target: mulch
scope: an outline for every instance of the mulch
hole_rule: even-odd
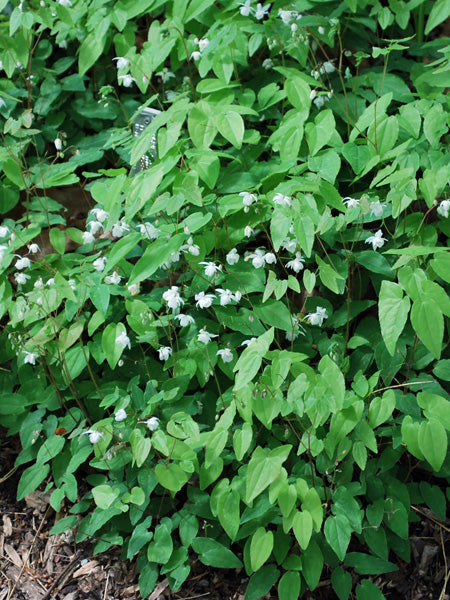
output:
[[[49,536],[49,532],[55,522],[56,515],[48,503],[48,496],[38,490],[17,503],[16,490],[20,475],[18,470],[5,478],[14,462],[14,454],[8,441],[0,449],[0,513],[2,517],[0,524],[0,600],[140,600],[136,563],[122,560],[119,548],[113,548],[100,555],[93,556],[93,544],[87,541],[76,544],[73,532]],[[388,600],[450,600],[450,583],[450,521],[442,522],[424,507],[416,507],[421,520],[411,525],[411,564],[402,564],[397,572],[371,578]],[[171,591],[167,579],[163,577],[146,600],[244,600],[248,579],[244,570],[226,570],[207,567],[193,557],[191,575],[176,593]],[[337,597],[331,587],[330,574],[324,571],[323,579],[316,590],[303,596],[305,600],[336,600]],[[275,589],[263,597],[267,600],[277,600],[277,594]],[[361,577],[352,572],[354,590]]]

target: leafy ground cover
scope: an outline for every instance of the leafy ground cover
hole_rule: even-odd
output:
[[[396,572],[411,561],[410,533],[419,521],[418,505],[445,522],[449,493],[450,361],[448,357],[450,162],[448,150],[450,66],[448,38],[439,36],[450,11],[447,2],[296,1],[267,4],[191,0],[41,2],[1,3],[0,42],[4,78],[0,80],[0,111],[3,126],[0,245],[1,372],[0,423],[20,438],[18,501],[42,487],[54,511],[68,510],[51,532],[75,531],[77,543],[94,539],[94,555],[119,547],[124,558],[137,564],[140,593],[145,598],[165,576],[175,593],[189,576],[193,559],[213,568],[243,569],[248,580],[246,600],[258,599],[274,588],[280,600],[291,600],[320,587],[326,573],[338,598],[382,599],[375,576]],[[161,111],[138,138],[131,136],[130,124],[146,105]],[[129,171],[156,146],[158,154],[147,169],[132,176]]]

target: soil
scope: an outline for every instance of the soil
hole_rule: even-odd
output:
[[[37,490],[18,503],[15,498],[20,472],[12,468],[18,447],[11,437],[0,446],[0,511],[2,518],[0,525],[0,600],[140,600],[136,562],[122,561],[119,547],[93,557],[92,544],[88,542],[75,543],[73,532],[50,536],[49,532],[54,524],[56,515],[48,503],[48,496]],[[450,521],[443,522],[424,507],[414,507],[422,519],[411,526],[411,562],[407,565],[394,557],[390,558],[400,566],[397,572],[371,578],[388,600],[450,600],[450,583]],[[211,569],[193,558],[190,576],[177,592],[172,592],[166,578],[162,578],[146,600],[244,600],[248,578],[243,570]],[[306,600],[337,600],[331,585],[330,574],[324,571],[318,588],[302,597]],[[263,597],[269,600],[277,600],[276,588]],[[360,578],[357,574],[352,573],[354,590]]]

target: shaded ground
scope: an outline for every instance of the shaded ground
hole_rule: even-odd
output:
[[[55,514],[48,503],[48,498],[41,492],[35,492],[19,503],[15,500],[16,488],[19,477],[18,471],[5,479],[14,462],[14,450],[8,441],[0,449],[0,511],[2,518],[0,525],[0,600],[140,600],[136,564],[121,561],[119,548],[97,556],[92,556],[92,545],[87,542],[76,544],[72,533],[49,536],[49,532],[55,521]],[[450,589],[450,521],[443,523],[430,512],[420,507],[415,507],[422,520],[412,525],[411,537],[412,559],[409,565],[399,563],[399,571],[372,579],[388,600],[450,600],[445,588]],[[192,564],[192,574],[177,592],[171,592],[166,579],[162,579],[147,600],[188,600],[202,598],[213,600],[244,600],[247,578],[244,571],[228,571],[208,568],[197,561]],[[312,594],[304,596],[305,600],[333,600],[337,598],[331,587],[329,573],[323,572],[323,580]],[[277,600],[276,589],[264,597],[268,600]],[[359,575],[353,574],[354,584],[358,583]]]

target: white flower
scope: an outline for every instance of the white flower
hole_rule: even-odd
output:
[[[191,59],[195,61],[196,61],[200,60],[201,56],[202,56],[200,51],[193,51],[191,55]]]
[[[138,295],[139,293],[139,283],[135,283],[131,284],[127,284],[127,288],[129,292],[132,296]]]
[[[220,297],[220,304],[221,306],[225,306],[232,302],[236,300],[235,296],[233,294],[229,289],[225,289],[217,288],[217,292],[219,293]]]
[[[252,338],[245,340],[239,345],[243,346],[247,346],[251,344],[252,343],[258,339],[256,337],[252,337]]]
[[[104,437],[104,434],[96,430],[91,430],[91,429],[83,433],[83,435],[88,435],[89,439],[89,441],[93,444],[97,443],[100,439]]]
[[[259,20],[263,19],[266,14],[268,14],[271,4],[266,4],[264,7],[261,3],[257,3],[257,6],[255,12],[255,17],[258,21]]]
[[[142,224],[138,224],[137,227],[139,230],[142,236],[148,239],[156,239],[159,237],[160,231],[151,223],[147,222]]]
[[[74,279],[69,279],[67,282],[71,288],[71,289],[75,291],[76,287],[76,283]]]
[[[91,232],[85,231],[82,236],[83,242],[85,244],[89,244],[94,242],[95,241],[95,237]]]
[[[25,355],[24,360],[24,364],[36,365],[36,359],[38,356],[37,354],[32,352],[24,351]]]
[[[243,3],[239,3],[240,7],[240,13],[241,15],[246,17],[250,15],[252,11],[251,4],[251,0],[245,0],[245,2]]]
[[[162,361],[166,361],[172,354],[172,348],[168,346],[164,347],[158,348],[159,358]]]
[[[72,4],[71,0],[57,0],[58,3],[62,6],[71,7],[72,5]]]
[[[198,41],[198,44],[200,52],[204,52],[202,51],[208,46],[209,42],[208,38],[203,38]]]
[[[54,145],[56,150],[59,152],[62,150],[62,142],[60,138],[56,138],[54,141]]]
[[[269,58],[268,58],[264,60],[262,64],[262,67],[267,70],[271,69],[274,65],[273,60]]]
[[[277,259],[274,253],[269,252],[264,255],[264,260],[266,264],[275,264]]]
[[[198,334],[197,336],[197,340],[204,343],[206,345],[214,338],[219,336],[216,334],[212,334],[206,331],[206,329],[202,329]]]
[[[297,240],[294,238],[285,238],[280,246],[284,249],[289,252],[295,252],[298,244]]]
[[[265,265],[265,260],[264,258],[265,254],[264,250],[260,249],[256,249],[254,254],[250,254],[247,258],[246,256],[246,260],[252,260],[252,264],[256,269],[260,268]]]
[[[121,219],[121,220],[115,223],[112,228],[112,236],[115,237],[121,237],[123,236],[125,232],[129,231],[130,229],[129,225],[124,222],[124,219]]]
[[[40,250],[40,248],[38,244],[37,243],[33,243],[29,245],[29,253],[34,254],[39,252]]]
[[[180,327],[184,327],[195,322],[195,320],[192,316],[183,314],[180,313],[173,318],[178,319]]]
[[[216,352],[216,355],[221,356],[222,360],[226,363],[231,362],[233,359],[233,354],[229,347],[224,349],[221,349]]]
[[[15,279],[17,284],[25,284],[28,279],[30,279],[30,276],[24,273],[15,273],[14,276]]]
[[[109,275],[105,277],[105,283],[110,284],[119,284],[122,278],[122,276],[118,275],[118,271],[114,271],[112,275]]]
[[[290,28],[293,34],[294,33],[297,31],[298,27],[299,26],[295,23],[292,23],[290,26]]]
[[[249,207],[252,203],[257,202],[257,198],[255,194],[252,194],[248,192],[241,192],[238,194],[242,197],[244,206]]]
[[[318,32],[320,35],[324,35],[325,31],[324,27],[323,26],[319,26],[318,28]]]
[[[55,281],[55,279],[53,278],[49,278],[46,283],[47,286],[51,286],[54,285]]]
[[[104,270],[106,261],[107,260],[106,257],[100,256],[102,257],[97,258],[93,263],[95,270],[100,272]]]
[[[253,232],[252,228],[248,225],[247,225],[244,230],[244,233],[245,237],[249,237],[251,236]]]
[[[159,427],[159,419],[156,417],[150,417],[149,419],[145,421],[145,423],[149,430],[153,432],[154,431]]]
[[[213,294],[206,294],[202,291],[197,294],[195,294],[196,306],[201,309],[205,308],[209,308],[212,304],[212,301],[217,297]]]
[[[129,338],[125,332],[123,332],[118,336],[117,336],[115,340],[115,344],[122,347],[123,349],[128,346],[129,349],[131,349],[131,343]]]
[[[450,200],[445,200],[441,201],[437,209],[438,214],[444,218],[448,218],[450,209]]]
[[[10,232],[10,229],[6,226],[0,226],[0,238],[2,238],[8,236]]]
[[[317,108],[320,109],[324,106],[325,102],[325,97],[323,96],[319,96],[313,100],[314,103]]]
[[[345,197],[343,200],[343,203],[347,205],[348,208],[351,208],[359,206],[360,200],[349,197]]]
[[[184,304],[184,300],[181,297],[178,291],[178,286],[172,286],[170,289],[165,291],[162,296],[167,303],[169,308],[173,310],[177,309],[179,307]]]
[[[131,87],[131,85],[137,80],[129,74],[125,74],[127,75],[122,75],[117,78],[120,80],[122,80],[124,87]]]
[[[102,223],[109,217],[109,213],[103,209],[99,208],[96,208],[89,211],[95,215],[96,220]]]
[[[3,259],[5,254],[8,249],[8,247],[3,245],[0,245],[0,263]]]
[[[291,205],[292,207],[291,198],[280,193],[276,193],[273,199],[273,203],[280,205],[284,207],[288,206],[290,209]]]
[[[124,57],[116,57],[112,59],[117,61],[117,65],[116,65],[118,70],[127,68],[130,63],[129,59],[128,59]]]
[[[317,90],[315,89],[314,89],[310,92],[310,96],[309,96],[311,100],[314,100],[316,98],[317,94]]]
[[[127,414],[124,408],[120,408],[115,414],[115,420],[116,422],[120,422],[126,419],[127,418]]]
[[[167,67],[164,67],[161,71],[156,73],[155,75],[161,78],[162,83],[165,83],[171,79],[169,78],[173,78],[175,77],[174,73],[170,71]]]
[[[370,203],[370,214],[376,217],[377,218],[381,218],[383,215],[383,209],[386,205],[385,204],[381,204],[379,200],[378,201]]]
[[[43,287],[44,283],[43,282],[42,277],[40,277],[35,281],[34,286],[34,288],[39,288]]]
[[[102,223],[99,221],[92,221],[87,224],[87,227],[89,227],[91,235],[92,234],[93,235],[97,234],[99,230],[103,227]]]
[[[194,256],[198,256],[200,253],[200,247],[197,245],[193,243],[193,238],[189,237],[186,244],[181,247],[181,250],[185,252],[186,251],[187,251]]]
[[[236,303],[237,302],[239,302],[241,300],[242,296],[242,294],[240,290],[237,290],[234,295]]]
[[[20,270],[25,269],[30,267],[31,263],[30,259],[29,259],[26,257],[20,257],[17,261],[15,265],[16,268]]]
[[[285,10],[280,9],[278,13],[284,24],[288,25],[289,24],[293,17],[293,11]]]
[[[382,232],[383,231],[379,230],[372,236],[368,237],[365,241],[365,243],[371,243],[373,248],[373,250],[378,250],[377,249],[382,247],[387,240],[387,239],[382,237]]]
[[[240,257],[235,247],[226,255],[226,262],[231,266],[237,263],[238,262]]]
[[[299,252],[296,252],[295,259],[294,259],[286,264],[286,267],[292,269],[295,273],[299,273],[304,267],[303,262],[304,264],[304,259]]]
[[[220,266],[217,265],[213,262],[207,262],[203,261],[198,264],[205,265],[205,275],[209,277],[211,277],[215,275],[216,271],[220,270]]]
[[[307,315],[307,319],[310,323],[311,325],[315,325],[322,326],[324,320],[328,318],[328,316],[326,313],[326,308],[321,307],[317,306],[316,311],[315,313],[311,313]]]
[[[326,73],[328,74],[334,72],[335,70],[335,68],[331,61],[327,61],[323,63],[321,70]]]

